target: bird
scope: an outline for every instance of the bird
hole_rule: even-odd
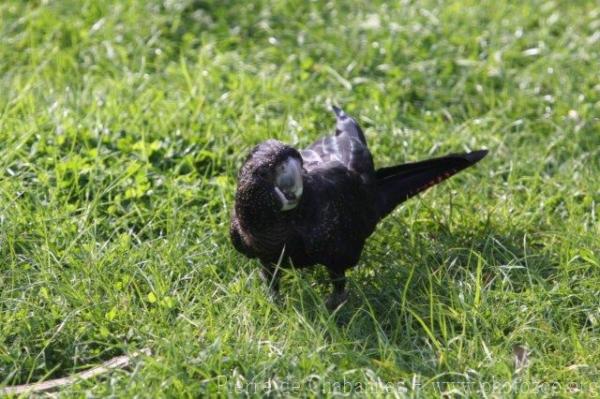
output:
[[[336,118],[334,133],[319,139],[307,148],[299,150],[278,140],[270,139],[253,146],[239,170],[230,226],[230,239],[235,249],[246,257],[260,260],[260,275],[267,285],[271,296],[280,298],[281,268],[306,268],[321,264],[327,268],[333,289],[325,304],[333,311],[348,301],[346,271],[357,265],[367,239],[374,231],[378,223],[392,212],[399,204],[478,162],[489,152],[485,149],[464,153],[455,153],[432,159],[376,169],[363,131],[357,121],[337,106],[331,106]]]

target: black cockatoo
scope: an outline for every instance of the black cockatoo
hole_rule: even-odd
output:
[[[333,107],[337,120],[334,135],[322,138],[303,151],[275,140],[268,140],[253,147],[240,170],[230,228],[231,241],[238,251],[250,258],[258,258],[262,264],[261,274],[268,282],[273,294],[279,291],[279,267],[303,268],[319,264],[326,266],[333,283],[333,292],[327,302],[328,307],[335,308],[346,300],[345,271],[357,264],[365,242],[374,230],[376,225],[400,203],[479,161],[487,154],[487,149],[461,154],[453,154],[424,161],[376,169],[364,135],[358,123],[339,108]]]

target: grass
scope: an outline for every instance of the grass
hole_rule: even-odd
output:
[[[600,164],[600,6],[595,1],[485,0],[401,2],[209,1],[8,1],[0,5],[0,386],[27,383],[73,374],[117,355],[148,347],[154,352],[131,368],[64,388],[62,396],[201,396],[208,393],[259,396],[363,394],[405,397],[454,396],[592,396],[600,393],[600,246],[599,242]],[[288,272],[284,283],[285,303],[280,306],[268,302],[254,262],[237,255],[228,241],[228,224],[237,170],[249,147],[271,136],[304,147],[334,125],[328,102],[340,104],[363,124],[378,166],[469,149],[490,148],[490,154],[482,163],[402,206],[382,224],[368,242],[359,266],[351,272],[351,301],[335,316],[326,311],[322,302],[328,288],[324,271]],[[524,347],[528,355],[523,367],[515,368],[514,353]]]

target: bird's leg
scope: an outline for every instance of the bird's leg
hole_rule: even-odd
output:
[[[337,271],[329,270],[329,274],[333,285],[333,291],[330,295],[326,302],[327,308],[332,311],[336,309],[347,301],[348,297],[348,293],[345,289],[346,282],[345,271]]]
[[[267,285],[269,297],[274,301],[278,301],[280,296],[279,290],[280,282],[280,273],[276,265],[269,263],[263,263],[260,273],[261,280]]]

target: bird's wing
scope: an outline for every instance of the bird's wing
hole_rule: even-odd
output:
[[[357,173],[366,178],[372,178],[374,171],[374,167],[372,157],[366,143],[364,135],[360,127],[355,120],[336,107],[333,107],[337,118],[335,135],[322,138],[318,140],[306,149],[300,151],[305,168],[309,170],[319,167],[329,166],[333,167],[340,164],[349,170]]]
[[[298,229],[299,235],[306,253],[317,254],[321,256],[316,261],[329,267],[336,265],[345,268],[356,263],[361,252],[364,239],[370,235],[375,224],[376,214],[372,197],[373,191],[366,188],[359,175],[350,172],[341,163],[325,167],[317,168],[307,176],[303,217],[298,223],[294,224],[294,228]]]
[[[367,143],[363,132],[356,120],[348,115],[342,110],[335,106],[331,106],[336,116],[336,128],[335,135],[340,136],[345,135],[357,139],[367,148]]]

